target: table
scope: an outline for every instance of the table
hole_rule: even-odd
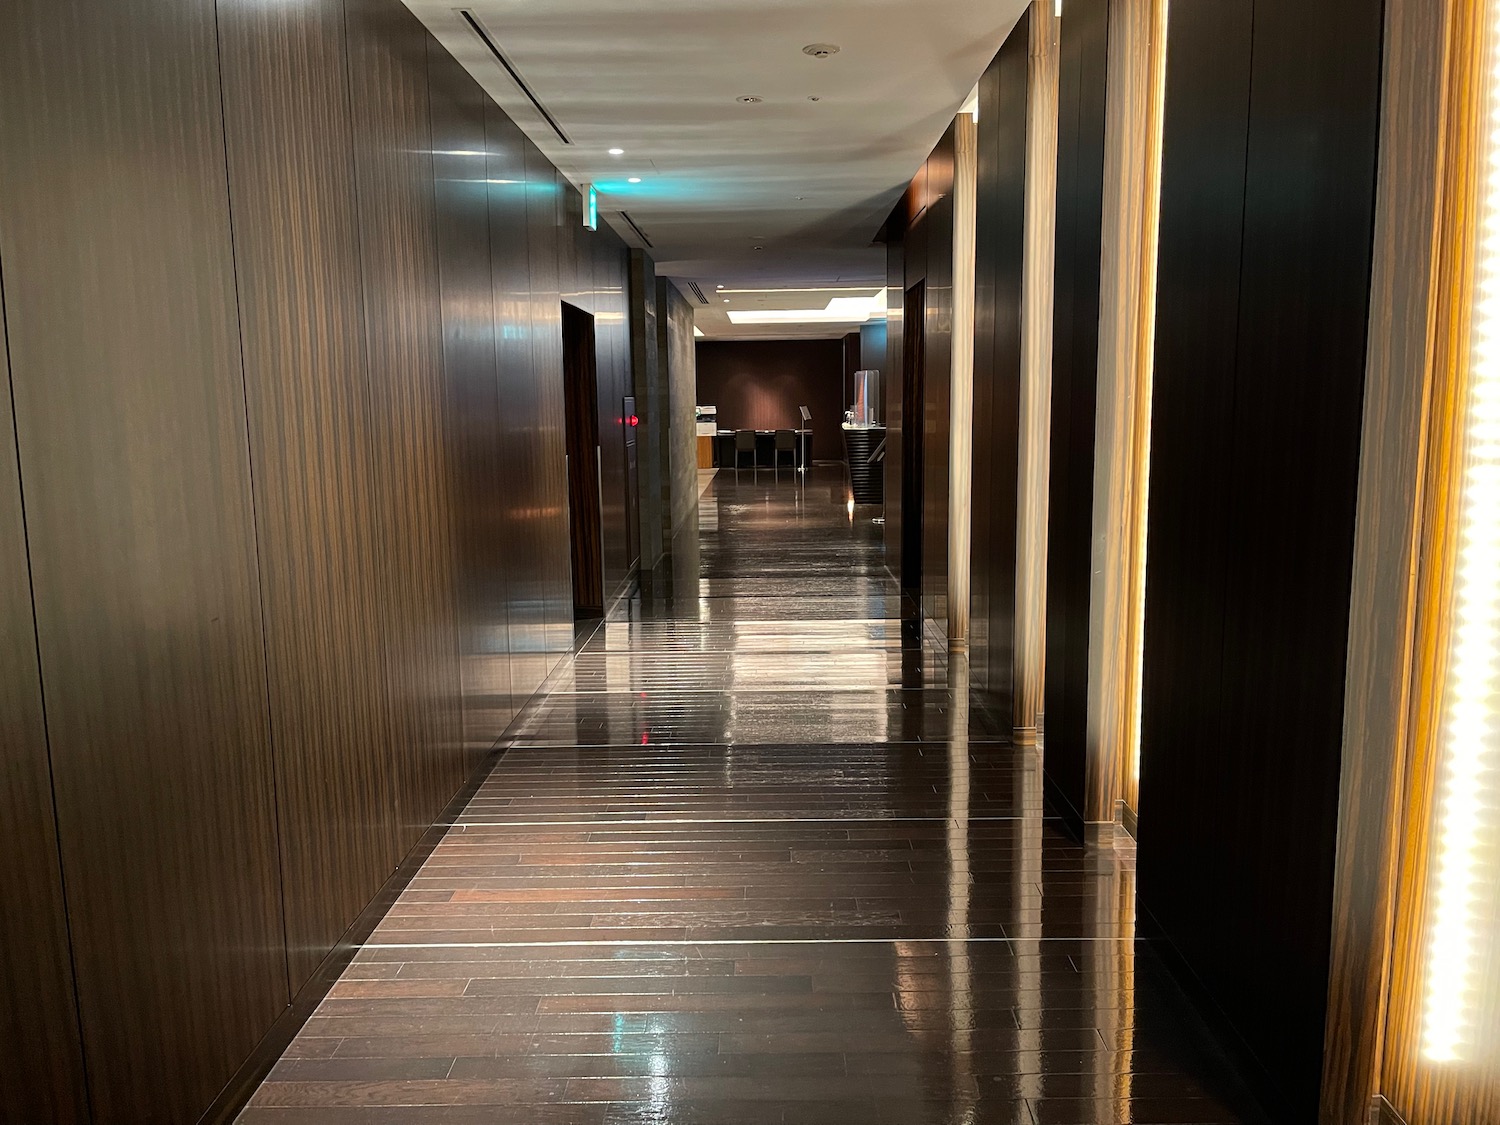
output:
[[[719,430],[714,439],[714,468],[733,469],[735,465],[735,430]],[[775,430],[757,430],[755,465],[764,469],[773,468],[775,463]],[[797,437],[795,459],[797,467],[803,467],[804,449],[809,462],[812,456],[812,430],[793,430]],[[747,464],[744,468],[752,467]]]

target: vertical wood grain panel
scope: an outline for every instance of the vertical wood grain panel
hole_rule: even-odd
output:
[[[538,418],[532,365],[530,263],[526,209],[526,166],[524,133],[486,96],[487,174],[489,193],[489,233],[498,360],[503,475],[508,486],[495,497],[501,506],[506,552],[510,667],[514,707],[520,708],[544,679],[541,649],[541,612],[536,601],[535,577],[538,529],[535,474]]]
[[[1232,5],[1184,0],[1172,4],[1164,152],[1148,577],[1140,867],[1143,904],[1259,1066],[1264,1091],[1286,1115],[1309,1119],[1317,1110],[1328,980],[1336,811],[1368,302],[1382,11],[1380,0],[1344,0],[1312,7],[1281,0]]]
[[[975,283],[977,164],[977,127],[972,117],[961,113],[955,123],[955,147],[952,323],[950,421],[949,425],[948,632],[950,649],[968,652],[970,636],[971,550],[971,513],[973,505],[974,438],[973,415],[975,328]]]
[[[448,437],[455,465],[456,521],[461,597],[461,643],[464,731],[470,769],[494,745],[514,716],[510,678],[508,600],[503,496],[506,490],[490,239],[484,93],[470,75],[434,41],[429,41],[430,99],[445,380],[448,390]]]
[[[0,868],[0,901],[25,906],[0,912],[0,1029],[0,1122],[35,1121],[71,1125],[88,1120],[77,1009],[55,825],[51,771],[46,736],[15,435],[10,378],[0,318],[0,835],[8,861]]]
[[[378,531],[382,576],[381,618],[392,728],[388,748],[395,798],[396,856],[407,853],[465,779],[456,608],[452,465],[448,458],[431,124],[428,94],[427,31],[409,10],[391,0],[345,0],[370,396],[380,520]]]
[[[1053,6],[1039,0],[1030,6],[1030,62],[1027,89],[1026,147],[1023,157],[1024,220],[1020,419],[1018,425],[1019,488],[1016,540],[1014,723],[1020,737],[1034,736],[1043,704],[1047,545],[1047,506],[1053,337],[1058,125],[1058,23]]]
[[[1025,231],[1029,48],[1034,13],[1028,10],[1017,23],[981,81],[978,155],[977,274],[984,286],[976,299],[976,464],[974,480],[976,527],[982,529],[983,545],[975,540],[974,579],[987,590],[982,603],[974,606],[976,641],[981,629],[985,638],[970,660],[984,668],[987,700],[1003,719],[1013,721],[1018,606],[1016,602],[1022,360],[1023,279],[1026,268]]]
[[[1434,41],[1425,46],[1430,70],[1406,79],[1419,90],[1432,81],[1431,62],[1441,59],[1441,116],[1436,234],[1431,259],[1434,282],[1429,306],[1427,420],[1422,478],[1411,693],[1404,767],[1400,838],[1380,1092],[1412,1125],[1480,1125],[1500,1115],[1500,897],[1492,872],[1496,852],[1495,791],[1488,778],[1465,779],[1458,764],[1470,736],[1462,732],[1462,681],[1470,666],[1473,544],[1482,540],[1488,508],[1483,498],[1486,418],[1483,388],[1487,347],[1491,225],[1497,201],[1493,198],[1495,71],[1500,35],[1494,3],[1459,5],[1447,11],[1444,56]],[[1455,876],[1465,863],[1474,865],[1466,899],[1456,904]],[[1472,795],[1480,803],[1470,824],[1452,814]],[[1451,1058],[1434,1057],[1433,1044],[1451,1036]]]
[[[1000,96],[999,64],[993,60],[978,82],[975,166],[975,223],[972,430],[972,492],[970,522],[970,600],[969,667],[971,692],[1002,714],[1007,710],[1003,691],[998,698],[992,694],[992,639],[990,629],[993,591],[991,585],[992,540],[995,521],[1004,519],[1003,506],[998,513],[991,480],[996,456],[991,452],[995,354],[994,341],[997,296],[998,264],[993,242],[998,219],[1001,171],[1000,154],[994,139]]]
[[[343,10],[341,0],[301,0],[269,6],[250,0],[221,0],[219,7],[226,125],[265,605],[273,735],[276,741],[289,970],[293,990],[298,989],[394,868],[397,860],[383,640],[377,613],[382,591],[379,499],[375,479]]]
[[[539,519],[537,589],[543,613],[543,649],[548,673],[571,647],[573,611],[567,516],[565,409],[563,389],[562,295],[560,269],[566,194],[573,190],[537,147],[527,144],[527,209],[531,256],[532,326],[533,359],[539,408],[538,425]]]
[[[950,490],[951,405],[953,392],[954,268],[955,209],[953,192],[956,158],[956,125],[951,125],[927,161],[928,205],[920,223],[925,234],[922,251],[926,271],[916,276],[925,280],[925,297],[923,439],[922,601],[925,615],[947,636],[948,625]]]
[[[1448,26],[1456,10],[1455,4],[1387,0],[1385,66],[1370,324],[1348,650],[1329,994],[1320,1113],[1321,1125],[1364,1125],[1380,1081],[1410,713],[1424,449],[1431,376],[1429,363],[1438,220],[1444,197],[1442,152]],[[1401,1106],[1414,1125],[1427,1125],[1411,1105]]]
[[[1154,319],[1161,71],[1164,64],[1165,0],[1113,0],[1110,10],[1109,72],[1098,382],[1095,447],[1085,819],[1092,822],[1114,821],[1129,784],[1134,811],[1134,770],[1139,690],[1139,612],[1146,562],[1142,541],[1149,448],[1151,353]]]
[[[620,416],[623,398],[633,393],[628,316],[629,251],[616,234],[603,228],[586,238],[594,263],[597,363],[603,496],[607,599],[621,592],[630,579],[632,562],[629,552],[630,532],[626,525],[628,511],[625,436]]]
[[[1110,0],[1071,0],[1061,21],[1059,53],[1059,137],[1057,187],[1054,344],[1050,418],[1045,637],[1045,771],[1055,793],[1062,798],[1061,813],[1078,830],[1086,814],[1086,750],[1096,385],[1099,326],[1106,99]]]
[[[0,243],[19,449],[63,869],[93,1113],[96,1122],[192,1122],[287,1002],[259,606],[212,4],[204,2],[28,3],[0,8]]]

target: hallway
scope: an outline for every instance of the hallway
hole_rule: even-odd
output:
[[[803,492],[787,481],[721,472],[703,497],[700,540],[680,545],[649,591],[619,605],[603,624],[581,626],[577,653],[560,667],[463,813],[238,1119],[245,1125],[395,1123],[764,1125],[1218,1123],[1259,1121],[1135,931],[1133,847],[1090,853],[1061,835],[1044,806],[1037,752],[1010,746],[984,714],[970,712],[964,665],[907,630],[868,512],[851,512],[843,467],[818,467]]]

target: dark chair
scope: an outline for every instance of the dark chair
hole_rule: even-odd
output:
[[[759,465],[756,453],[756,431],[743,429],[735,431],[734,460],[734,465],[737,481],[742,467],[742,459],[747,453],[752,461],[752,466],[756,471],[757,478]]]
[[[783,455],[790,456],[794,479],[798,464],[798,458],[795,431],[787,429],[778,429],[774,435],[774,453],[773,468],[778,482]]]

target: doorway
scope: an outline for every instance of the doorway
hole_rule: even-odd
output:
[[[593,315],[564,302],[562,312],[566,430],[573,597],[575,618],[601,618],[604,609],[599,426],[598,422],[595,326]]]
[[[925,282],[919,282],[906,292],[902,325],[904,334],[901,437],[901,586],[904,591],[913,592],[919,601],[922,585],[925,417]]]

